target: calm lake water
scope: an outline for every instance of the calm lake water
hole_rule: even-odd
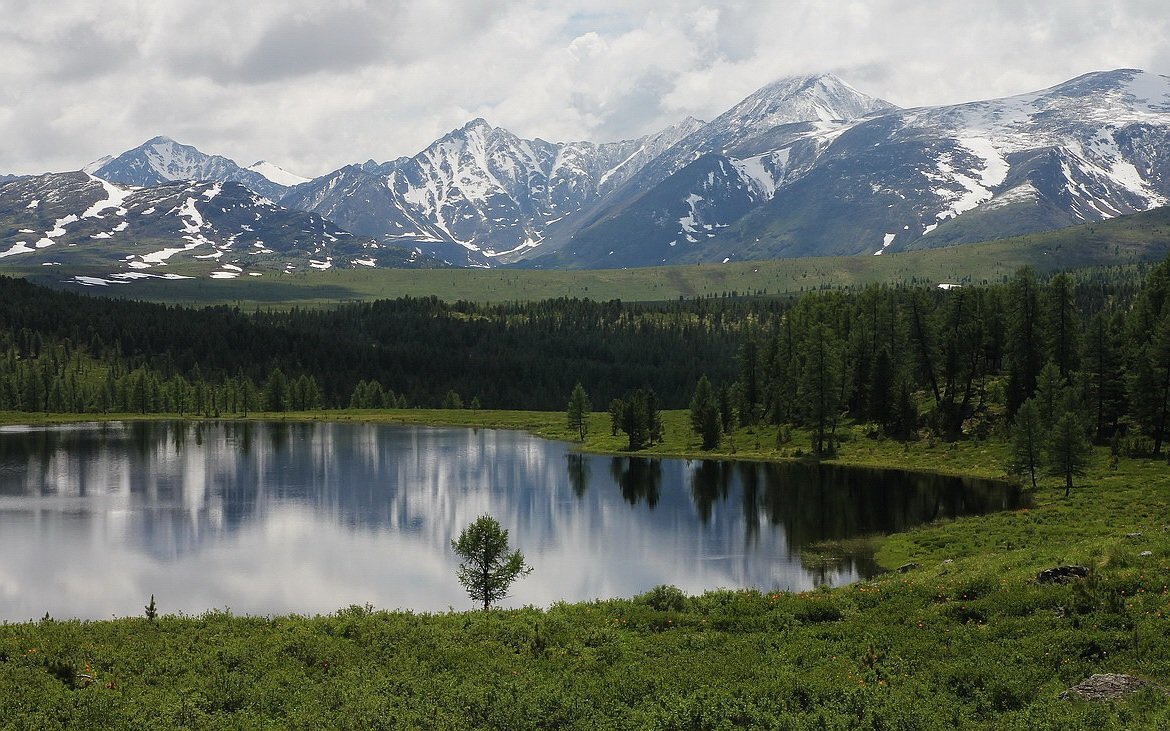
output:
[[[838,467],[610,457],[573,454],[571,446],[509,431],[335,423],[282,424],[226,421],[115,423],[44,427],[0,427],[0,620],[25,620],[42,616],[92,618],[139,615],[152,593],[165,613],[224,609],[248,614],[327,613],[352,604],[429,611],[474,608],[456,579],[450,540],[481,513],[493,515],[536,571],[514,584],[509,606],[634,595],[659,584],[675,584],[691,594],[718,587],[798,590],[858,580],[875,570],[868,556],[815,560],[801,549],[819,541],[892,531],[933,519],[1017,507],[1019,492],[994,482]]]

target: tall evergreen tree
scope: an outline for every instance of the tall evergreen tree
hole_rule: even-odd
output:
[[[750,425],[758,423],[764,400],[764,380],[762,371],[761,352],[758,331],[754,324],[750,323],[744,331],[737,358],[739,367],[738,393],[739,399],[738,409],[741,422]]]
[[[1073,484],[1073,477],[1084,475],[1091,453],[1091,447],[1086,438],[1084,426],[1076,411],[1066,411],[1059,416],[1049,433],[1048,448],[1048,462],[1050,474],[1065,478],[1065,496],[1069,497]]]
[[[1007,470],[1013,474],[1029,474],[1032,488],[1036,488],[1036,473],[1040,465],[1045,445],[1045,435],[1038,408],[1034,399],[1029,399],[1022,404],[1015,417],[1011,430],[1011,451]]]
[[[287,377],[278,366],[272,370],[265,385],[263,397],[264,403],[264,410],[274,412],[282,412],[289,409],[289,389]]]
[[[1154,442],[1154,453],[1159,455],[1162,446],[1169,436],[1167,432],[1170,427],[1170,306],[1152,333],[1149,341],[1139,347],[1132,376],[1130,382],[1132,411],[1135,419],[1142,429]]]
[[[567,408],[567,420],[569,428],[577,433],[579,441],[584,441],[588,430],[588,415],[592,408],[587,394],[581,383],[577,381],[571,393]]]
[[[629,451],[635,451],[645,448],[651,439],[652,417],[650,413],[646,392],[640,389],[636,389],[623,398],[623,409],[621,417],[621,428],[627,434]]]
[[[690,404],[690,418],[692,430],[700,436],[703,450],[711,450],[718,445],[721,433],[721,421],[715,392],[705,374],[699,380]]]
[[[1125,412],[1125,386],[1122,335],[1122,325],[1120,317],[1111,317],[1102,312],[1095,315],[1090,321],[1085,337],[1083,359],[1087,402],[1091,411],[1095,441],[1103,444],[1115,433],[1119,421]]]
[[[610,418],[611,436],[617,436],[621,428],[623,415],[625,410],[625,405],[621,398],[613,398],[609,403],[608,411]]]
[[[1076,310],[1073,287],[1070,279],[1067,274],[1061,273],[1053,277],[1044,290],[1044,303],[1048,350],[1048,359],[1056,365],[1062,377],[1069,380],[1071,373],[1079,366],[1080,342],[1080,319]]]
[[[833,452],[833,435],[839,413],[841,368],[840,343],[835,333],[824,322],[814,321],[808,327],[803,347],[804,361],[801,376],[801,401],[805,422],[813,428],[811,448],[815,454],[821,455]]]
[[[1006,392],[1006,405],[1009,416],[1013,416],[1020,405],[1035,392],[1037,379],[1043,364],[1043,345],[1038,282],[1032,269],[1026,267],[1017,271],[1009,284],[1006,354],[1008,381]]]

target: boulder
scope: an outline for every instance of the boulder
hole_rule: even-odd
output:
[[[1087,567],[1074,565],[1067,565],[1049,568],[1038,573],[1034,581],[1039,584],[1056,583],[1066,583],[1074,579],[1084,578],[1088,575],[1089,571]]]
[[[1129,675],[1121,674],[1095,674],[1060,694],[1060,698],[1066,700],[1075,697],[1092,701],[1102,701],[1119,699],[1136,692],[1147,685],[1146,681]]]

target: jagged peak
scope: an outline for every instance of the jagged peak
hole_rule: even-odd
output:
[[[489,132],[496,129],[480,116],[463,125],[459,130],[464,132],[475,131]]]

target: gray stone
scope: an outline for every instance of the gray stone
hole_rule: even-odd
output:
[[[1147,685],[1146,681],[1132,676],[1121,674],[1094,674],[1061,694],[1060,698],[1066,700],[1076,697],[1086,700],[1095,701],[1115,700],[1136,692]]]

